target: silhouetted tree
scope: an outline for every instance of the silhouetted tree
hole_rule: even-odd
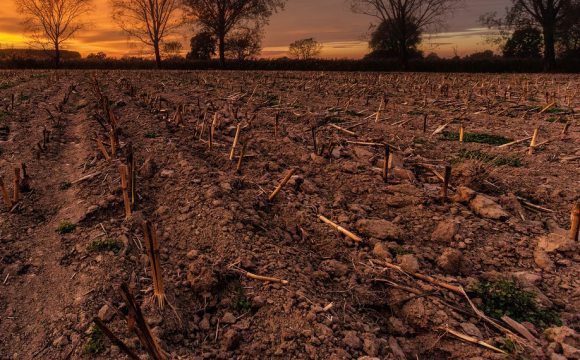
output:
[[[399,41],[399,37],[397,36],[396,27],[390,20],[386,21],[383,21],[371,32],[369,42],[369,48],[373,51],[364,58],[386,58],[401,57],[403,51],[400,47],[402,43]],[[407,48],[405,50],[409,58],[415,58],[422,57],[422,52],[417,49],[421,42],[421,31],[414,23],[409,24],[410,28],[408,32],[406,41],[404,42]]]
[[[96,53],[91,53],[85,57],[89,60],[102,60],[106,59],[107,55],[106,53],[102,52],[98,52],[95,54]]]
[[[351,5],[351,10],[355,13],[369,15],[375,17],[381,21],[390,24],[392,32],[397,38],[399,45],[401,60],[405,68],[407,68],[409,56],[407,42],[417,30],[424,31],[428,30],[434,32],[439,30],[445,26],[444,20],[455,10],[462,5],[463,0],[348,0]]]
[[[505,33],[526,28],[531,28],[536,27],[542,31],[544,49],[543,53],[544,59],[544,71],[554,71],[556,64],[555,46],[557,29],[561,27],[567,17],[573,6],[573,0],[512,0],[512,5],[506,9],[506,16],[500,19],[496,13],[489,13],[480,17],[480,22],[490,28],[495,28]]]
[[[183,45],[178,41],[174,41],[170,42],[167,42],[163,44],[163,52],[166,57],[172,59],[176,59],[181,57],[181,52],[183,48]]]
[[[537,28],[523,28],[525,29],[515,30],[503,47],[502,53],[505,58],[541,58],[542,40],[542,34]]]
[[[240,62],[258,56],[261,52],[261,46],[262,34],[260,28],[242,28],[230,33],[226,39],[225,50],[226,57],[235,59]]]
[[[555,35],[556,41],[556,49],[558,57],[563,58],[580,58],[580,1],[576,1],[570,8],[561,24],[556,31]]]
[[[188,53],[186,57],[187,59],[198,60],[207,60],[211,59],[211,57],[216,55],[217,39],[213,36],[211,32],[207,31],[202,31],[192,37],[190,42],[191,52]]]
[[[183,22],[178,13],[180,8],[180,0],[110,0],[109,4],[111,8],[113,20],[117,23],[124,33],[131,37],[135,38],[146,45],[153,47],[157,68],[161,69],[161,50],[160,46],[165,38],[181,26]]]
[[[288,53],[291,58],[302,60],[306,60],[314,58],[318,56],[322,52],[323,45],[317,41],[313,38],[304,39],[298,40],[289,45],[289,49]]]
[[[286,0],[183,0],[189,10],[189,14],[193,22],[210,31],[215,35],[218,40],[219,48],[220,66],[225,67],[225,54],[226,36],[233,30],[252,25],[261,26],[268,23],[270,16],[279,9],[283,9]]]
[[[44,50],[53,50],[56,68],[60,67],[60,52],[62,45],[79,31],[86,27],[87,21],[82,17],[93,11],[93,5],[92,0],[15,0],[18,11],[26,17],[22,24],[26,35],[30,38],[33,45],[41,47]]]

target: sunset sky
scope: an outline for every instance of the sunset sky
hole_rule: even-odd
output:
[[[278,57],[286,55],[289,44],[297,39],[313,37],[324,44],[321,57],[332,58],[360,58],[368,52],[367,43],[361,40],[361,36],[367,32],[370,23],[377,21],[369,16],[353,14],[345,0],[288,0],[285,10],[274,15],[270,20],[263,43],[262,57]],[[465,0],[465,6],[448,19],[446,32],[432,36],[423,44],[426,52],[434,51],[444,58],[452,55],[455,46],[461,56],[491,48],[483,42],[482,35],[487,33],[487,29],[482,29],[477,22],[478,17],[486,12],[495,11],[502,13],[510,0]],[[84,56],[92,52],[104,51],[110,57],[121,57],[125,55],[148,55],[147,49],[142,49],[140,45],[128,40],[110,19],[107,0],[95,0],[96,10],[90,17],[93,23],[92,27],[80,33],[67,44],[66,49],[78,51]],[[11,0],[1,0],[7,5],[0,13],[0,43],[2,47],[28,48],[19,23],[21,20]],[[183,43],[184,48],[188,48],[193,29],[185,26],[183,34],[175,38]]]

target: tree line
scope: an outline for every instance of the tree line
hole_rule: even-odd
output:
[[[197,32],[191,39],[188,59],[207,60],[217,55],[221,67],[226,67],[226,57],[241,61],[255,57],[260,54],[264,29],[273,14],[284,9],[287,0],[108,0],[112,19],[123,33],[149,47],[154,55],[157,68],[162,67],[162,57],[171,59],[180,56],[182,49],[181,42],[167,40],[181,31],[186,24],[192,24]],[[496,13],[483,14],[478,21],[495,32],[487,38],[489,43],[498,45],[505,57],[532,58],[543,57],[545,71],[554,71],[558,58],[580,57],[580,0],[510,0],[511,4],[506,9],[505,16],[501,17]],[[367,57],[372,59],[397,58],[403,69],[408,69],[410,60],[425,57],[420,48],[424,34],[432,34],[444,30],[447,20],[464,4],[463,0],[343,0],[349,4],[353,13],[367,15],[375,19],[368,37],[371,52]],[[26,35],[37,47],[52,51],[57,69],[60,62],[60,52],[64,43],[91,24],[85,20],[94,9],[93,0],[14,0],[20,13],[24,16],[23,24]],[[295,59],[307,60],[319,56],[323,45],[313,38],[296,40],[289,46],[288,55]],[[105,59],[104,52],[88,56],[94,60]]]

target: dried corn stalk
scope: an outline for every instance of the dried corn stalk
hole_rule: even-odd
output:
[[[160,309],[164,308],[166,297],[164,289],[161,268],[159,246],[155,226],[149,221],[145,221],[143,224],[143,228],[147,250],[151,265],[154,285],[154,293],[159,305]]]

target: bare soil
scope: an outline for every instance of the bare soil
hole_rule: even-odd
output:
[[[103,71],[93,73],[119,123],[120,146],[110,165],[95,142],[100,138],[111,156],[110,138],[96,118],[106,118],[89,72],[5,71],[0,73],[0,173],[12,195],[14,168],[25,164],[26,174],[20,200],[10,211],[2,200],[0,214],[0,359],[125,359],[120,349],[104,338],[97,354],[86,354],[92,319],[97,315],[124,342],[146,360],[146,350],[113,307],[126,312],[118,287],[125,281],[132,288],[162,348],[174,359],[363,359],[504,359],[505,354],[454,338],[445,329],[457,331],[505,351],[513,358],[574,358],[577,354],[544,331],[549,325],[523,323],[537,341],[522,341],[521,335],[506,335],[481,319],[464,297],[408,274],[416,272],[465,289],[477,307],[486,301],[472,296],[471,286],[480,280],[516,279],[522,288],[534,291],[541,308],[555,311],[564,326],[580,332],[580,256],[577,242],[564,242],[571,225],[571,209],[579,199],[580,77],[573,75],[479,75],[280,72],[195,72]],[[142,231],[143,220],[151,220],[158,229],[164,286],[170,306],[161,311],[153,300],[153,282]],[[128,144],[132,144],[137,164],[136,201],[130,218],[126,220],[119,168]],[[384,147],[354,143],[388,143],[393,157],[386,182],[383,178]],[[123,244],[120,251],[89,251],[90,245],[105,239]],[[441,199],[442,183],[435,173],[444,174],[445,166],[452,166],[448,199]],[[535,153],[529,154],[530,140],[500,148],[499,144],[532,136],[537,127],[539,131]],[[363,239],[358,243],[318,218],[320,214]],[[272,202],[267,199],[291,169],[297,171]],[[245,276],[246,272],[286,280],[287,284],[257,280]],[[71,233],[60,234],[56,230],[65,220],[77,225]],[[463,123],[468,141],[460,142],[454,137]],[[233,160],[230,155],[238,123],[241,129]],[[43,147],[43,128],[50,132],[49,142]],[[384,262],[402,267],[403,272],[380,265]],[[466,187],[482,197],[465,196]],[[176,113],[181,107],[182,123],[176,124]],[[515,350],[506,345],[506,338],[514,339]],[[212,147],[208,142],[215,115]],[[241,148],[245,155],[237,171]],[[508,140],[474,134],[499,135]]]

